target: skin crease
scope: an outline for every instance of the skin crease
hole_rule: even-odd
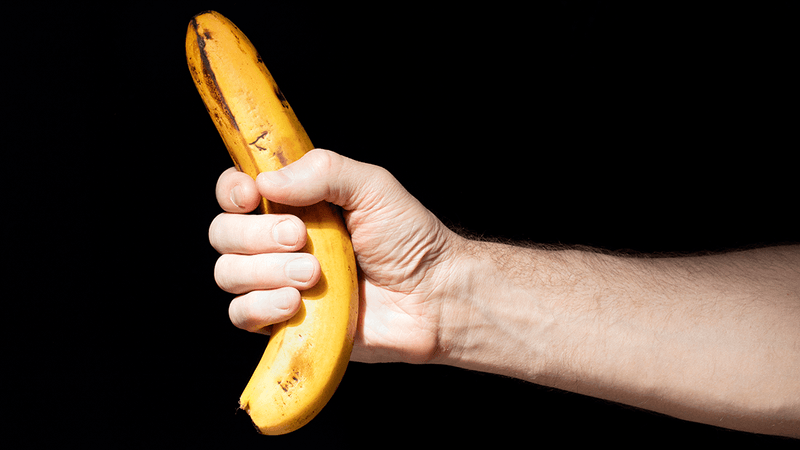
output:
[[[297,217],[244,215],[257,207],[261,195],[275,202],[300,206],[324,200],[342,206],[362,274],[360,281],[360,315],[352,360],[366,362],[437,363],[500,374],[656,411],[685,419],[747,431],[800,438],[800,246],[776,247],[700,257],[630,258],[581,249],[543,249],[469,240],[451,231],[411,195],[383,168],[354,161],[327,150],[315,150],[281,171],[261,174],[256,180],[229,168],[219,179],[215,195],[224,212],[211,223],[209,242],[222,254],[214,271],[219,286],[236,295],[229,309],[232,324],[249,331],[265,332],[271,324],[286,320],[298,310],[301,292],[319,280],[319,268],[312,256],[291,253],[303,247],[305,228]],[[308,257],[311,268],[302,279],[292,279],[288,262]]]

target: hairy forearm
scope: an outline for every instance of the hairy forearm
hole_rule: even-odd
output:
[[[800,247],[776,247],[708,256],[665,258],[622,257],[580,250],[556,251],[515,247],[500,244],[472,242],[465,247],[462,298],[450,315],[459,319],[448,329],[446,363],[511,376],[553,387],[607,399],[691,420],[747,431],[798,436],[800,424]]]

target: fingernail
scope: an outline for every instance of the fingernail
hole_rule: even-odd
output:
[[[277,186],[283,186],[288,185],[291,181],[291,170],[284,168],[276,171],[265,172],[261,175],[264,176],[266,180],[273,184]]]
[[[272,231],[274,240],[278,243],[285,246],[292,246],[296,245],[299,239],[300,231],[296,224],[290,220],[283,220],[274,226]]]
[[[230,196],[230,200],[236,207],[241,208],[242,208],[242,200],[241,195],[242,197],[241,188],[237,185],[231,189]]]
[[[298,282],[306,282],[310,280],[314,273],[314,264],[306,257],[301,257],[288,262],[285,267],[285,272],[288,277]]]

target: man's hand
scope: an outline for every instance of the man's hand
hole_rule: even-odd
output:
[[[660,412],[684,419],[753,432],[799,437],[800,415],[800,246],[777,247],[700,257],[632,258],[574,249],[549,250],[467,240],[449,230],[402,187],[386,170],[316,149],[283,170],[261,174],[256,180],[230,169],[219,178],[216,197],[226,213],[216,217],[209,232],[212,245],[223,254],[216,265],[216,280],[224,290],[241,295],[232,301],[229,313],[234,324],[253,332],[290,317],[298,310],[301,291],[314,285],[320,277],[318,262],[310,255],[294,253],[304,245],[305,227],[297,217],[283,215],[249,216],[262,197],[278,203],[300,206],[326,201],[342,206],[360,269],[360,315],[352,359],[362,361],[433,362],[499,374]]]
[[[287,320],[297,312],[301,299],[299,291],[310,288],[320,279],[319,264],[312,255],[295,253],[305,244],[305,225],[296,217],[288,215],[245,215],[257,207],[261,196],[278,203],[302,207],[324,200],[342,207],[360,270],[360,313],[352,360],[371,362],[388,361],[429,362],[439,357],[443,341],[441,320],[448,295],[459,291],[458,286],[452,286],[450,271],[456,256],[453,251],[463,239],[449,230],[413,197],[384,169],[352,160],[326,150],[313,150],[293,164],[279,171],[260,174],[256,181],[232,168],[225,171],[218,181],[216,193],[219,204],[227,212],[219,215],[211,225],[209,235],[212,246],[222,254],[215,268],[215,277],[219,286],[227,292],[239,294],[230,305],[230,317],[235,326],[251,331],[261,331],[272,324]]]

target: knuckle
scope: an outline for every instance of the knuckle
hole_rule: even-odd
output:
[[[348,184],[342,182],[345,175],[346,158],[336,153],[329,150],[319,149],[311,150],[308,155],[311,155],[311,165],[313,169],[314,179],[319,180],[324,180],[322,195],[323,199],[330,202],[341,205],[347,196],[346,189],[341,189]]]
[[[310,159],[310,163],[314,171],[317,176],[329,174],[335,174],[339,169],[341,165],[341,157],[337,154],[329,150],[319,149],[315,149],[306,154]]]
[[[269,221],[269,216],[259,215],[261,216],[246,216],[247,220],[243,223],[239,230],[238,237],[238,247],[243,251],[247,253],[256,252],[262,248],[265,236],[269,236],[268,232],[269,228],[265,222]]]
[[[214,278],[218,286],[223,290],[227,292],[231,291],[230,290],[231,282],[229,275],[229,259],[228,255],[221,255],[217,260],[215,264],[214,271]]]
[[[252,304],[252,296],[244,295],[235,298],[230,304],[229,309],[229,317],[232,323],[238,328],[246,330],[252,330],[254,327],[254,321]]]
[[[227,260],[226,255],[223,255],[218,258],[216,263],[214,265],[214,279],[217,283],[217,286],[224,291],[228,292],[228,274],[226,268],[227,264]]]
[[[222,236],[221,227],[222,229],[221,223],[224,219],[224,214],[218,214],[212,221],[209,227],[209,233],[208,237],[211,245],[214,249],[221,253]]]
[[[306,157],[316,162],[323,163],[327,162],[329,163],[331,159],[333,153],[329,150],[318,148],[316,148],[311,150],[307,153]]]
[[[247,257],[235,255],[224,254],[217,259],[214,271],[214,277],[217,284],[224,291],[235,294],[240,294],[250,290],[249,286],[253,284],[257,284],[256,275],[258,274],[253,271],[253,264],[247,264]]]
[[[241,252],[251,254],[278,251],[285,251],[288,246],[292,251],[303,246],[305,239],[305,224],[296,217],[288,215],[258,215],[256,216],[247,216],[247,220],[239,231],[238,240],[238,246]],[[295,233],[292,227],[276,229],[278,225],[287,220],[294,224],[296,230],[300,232],[300,236],[290,236]]]

